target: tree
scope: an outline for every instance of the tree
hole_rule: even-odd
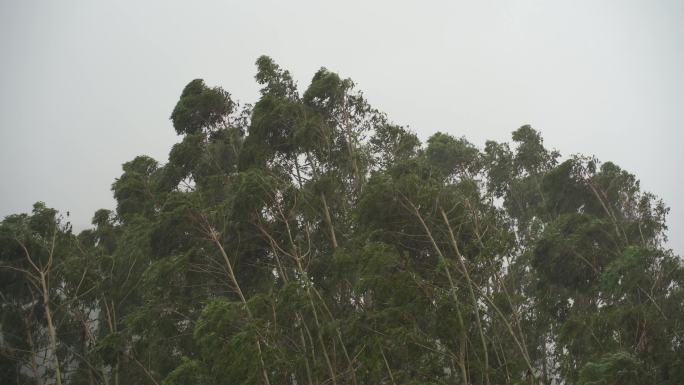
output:
[[[170,118],[179,137],[165,164],[143,155],[123,164],[121,176],[111,185],[117,209],[95,211],[91,227],[76,236],[56,211],[38,203],[31,214],[10,215],[0,223],[0,374],[18,383],[111,384],[405,384],[678,384],[684,373],[684,264],[665,245],[667,206],[654,195],[641,190],[637,178],[613,163],[582,156],[564,157],[545,146],[541,133],[527,124],[515,130],[510,143],[487,142],[483,148],[449,133],[435,133],[423,144],[411,130],[396,124],[371,106],[352,81],[321,67],[301,93],[290,73],[265,55],[256,60],[260,96],[254,105],[240,105],[224,90],[194,79],[183,90]]]

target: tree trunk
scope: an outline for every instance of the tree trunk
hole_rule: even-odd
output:
[[[50,347],[53,357],[53,364],[55,372],[56,381],[56,385],[62,385],[61,377],[61,373],[58,355],[57,352],[57,337],[53,322],[52,315],[49,303],[49,293],[47,285],[47,277],[41,270],[40,275],[40,280],[42,288],[43,304],[48,330]]]
[[[220,251],[226,265],[228,276],[242,303],[250,319],[254,319],[245,297],[240,287],[233,270],[232,265],[223,246],[218,238],[216,230],[210,225],[206,217],[202,216],[203,221],[206,226],[205,230],[210,238]],[[270,385],[270,381],[263,358],[263,354],[261,346],[261,341],[259,335],[256,338],[256,345],[261,368],[263,378],[265,385]]]

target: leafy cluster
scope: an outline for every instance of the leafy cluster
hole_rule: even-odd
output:
[[[97,210],[91,228],[75,235],[66,219],[40,202],[31,213],[7,216],[0,224],[0,376],[3,383],[203,385],[216,384],[312,385],[407,384],[680,384],[684,375],[684,264],[664,246],[666,206],[652,194],[642,192],[636,178],[616,165],[577,155],[562,161],[559,154],[546,148],[539,132],[526,125],[513,132],[511,143],[487,142],[483,149],[447,133],[436,133],[422,145],[416,135],[371,107],[352,82],[322,67],[302,94],[289,73],[266,56],[258,58],[256,81],[261,85],[260,98],[254,105],[239,106],[226,91],[195,79],[186,86],[170,118],[182,141],[172,147],[165,165],[143,155],[123,164],[123,173],[112,185],[117,210]]]

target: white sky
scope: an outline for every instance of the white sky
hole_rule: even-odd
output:
[[[51,206],[70,213],[76,228],[86,228],[96,208],[115,208],[109,186],[121,173],[120,164],[144,153],[165,163],[170,147],[178,141],[168,117],[186,82],[198,77],[229,90],[235,99],[253,103],[257,96],[254,62],[260,54],[267,54],[292,73],[303,89],[313,74],[321,65],[353,79],[375,107],[388,113],[393,122],[408,125],[424,139],[438,130],[465,137],[480,146],[488,139],[507,141],[512,130],[527,122],[543,133],[546,145],[565,154],[582,153],[613,161],[638,176],[644,189],[656,193],[670,205],[670,246],[684,255],[684,153],[684,1],[623,0],[553,1],[285,1],[64,1],[0,0],[0,216],[30,210],[32,203],[41,199]]]

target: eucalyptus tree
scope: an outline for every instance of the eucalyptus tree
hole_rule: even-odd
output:
[[[89,372],[87,359],[84,355],[88,341],[85,335],[90,328],[88,317],[90,313],[92,293],[98,288],[91,273],[92,262],[79,246],[76,238],[72,233],[70,224],[55,210],[48,207],[41,201],[33,205],[33,213],[7,216],[0,224],[0,270],[2,286],[2,331],[3,359],[14,361],[5,375],[18,381],[30,372],[31,381],[41,383],[50,379],[57,384]]]
[[[667,206],[654,195],[641,191],[637,178],[612,163],[581,156],[564,157],[545,146],[541,133],[526,124],[513,132],[510,144],[488,141],[482,149],[462,137],[437,132],[422,143],[414,132],[393,122],[371,106],[352,81],[321,67],[301,93],[289,72],[264,55],[256,60],[259,97],[254,105],[241,105],[226,91],[195,78],[182,91],[169,119],[180,138],[163,164],[143,154],[123,164],[121,176],[111,185],[117,208],[95,212],[91,228],[75,236],[55,211],[37,203],[32,214],[9,215],[0,225],[2,300],[0,371],[17,383],[122,384],[455,384],[677,384],[684,375],[684,266],[665,245]]]

